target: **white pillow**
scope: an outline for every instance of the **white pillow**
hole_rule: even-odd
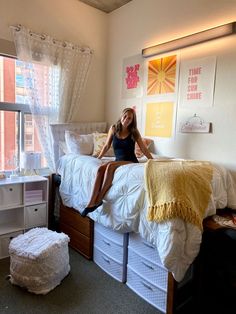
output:
[[[69,153],[73,153],[83,155],[91,155],[93,152],[93,135],[91,134],[86,134],[84,135],[76,133],[78,132],[66,130],[65,133],[65,140],[67,148]]]
[[[61,156],[69,153],[67,147],[66,142],[64,141],[59,141],[59,155]]]

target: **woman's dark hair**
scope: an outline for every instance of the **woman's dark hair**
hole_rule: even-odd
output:
[[[121,120],[122,116],[126,114],[127,112],[131,112],[133,115],[133,119],[131,123],[128,127],[128,129],[130,132],[132,136],[133,140],[136,140],[138,135],[137,124],[137,119],[135,110],[131,108],[125,108],[122,112],[121,116],[114,126],[115,130],[115,134],[116,132],[119,136],[120,131],[121,133],[122,127]]]

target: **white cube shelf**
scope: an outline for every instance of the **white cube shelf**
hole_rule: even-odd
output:
[[[8,246],[11,238],[34,227],[43,226],[47,227],[48,221],[48,179],[41,176],[23,176],[21,177],[8,178],[0,180],[0,259],[8,256]]]

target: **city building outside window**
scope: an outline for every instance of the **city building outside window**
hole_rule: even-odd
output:
[[[0,171],[5,171],[5,172],[14,170],[20,166],[21,152],[42,152],[41,146],[39,142],[36,129],[30,112],[26,90],[24,86],[24,81],[21,68],[23,63],[21,61],[3,56],[0,56]],[[42,154],[42,168],[47,167],[46,161]]]

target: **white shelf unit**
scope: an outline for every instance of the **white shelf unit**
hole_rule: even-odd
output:
[[[12,238],[34,227],[48,226],[48,179],[40,176],[23,176],[21,177],[8,178],[0,180],[0,259],[9,256],[8,247]]]

